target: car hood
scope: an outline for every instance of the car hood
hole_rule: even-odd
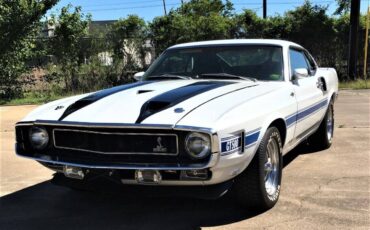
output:
[[[123,85],[96,92],[63,99],[46,104],[31,112],[23,121],[47,120],[52,121],[84,122],[93,123],[113,123],[136,124],[166,124],[174,125],[184,117],[199,107],[213,100],[240,90],[256,87],[264,83],[248,81],[204,80],[171,80],[169,81],[146,81]]]

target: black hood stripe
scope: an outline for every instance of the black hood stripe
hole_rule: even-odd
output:
[[[142,82],[137,82],[123,85],[99,91],[95,93],[81,99],[75,102],[68,107],[66,109],[62,115],[59,119],[59,121],[63,120],[64,118],[73,113],[97,101],[103,98],[119,92],[137,87],[151,83],[153,82],[151,81],[140,81]]]
[[[202,82],[198,82],[174,89],[156,96],[144,103],[141,109],[140,114],[136,122],[136,123],[140,123],[144,120],[150,116],[173,106],[188,99],[197,95],[213,89],[235,83],[236,82],[220,81],[204,81]]]

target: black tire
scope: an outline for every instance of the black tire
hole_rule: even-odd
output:
[[[233,187],[233,195],[239,205],[259,210],[266,210],[272,208],[277,202],[279,197],[281,184],[283,160],[282,155],[282,143],[279,131],[276,127],[269,127],[267,130],[254,157],[248,167],[235,179],[235,183]],[[267,155],[269,151],[267,151],[270,140],[276,143],[278,154],[277,156],[278,162],[276,169],[277,174],[276,185],[276,189],[273,194],[269,194],[266,187],[265,178],[266,173],[265,169],[265,165],[268,159]]]
[[[329,148],[332,144],[332,140],[334,132],[334,105],[333,101],[331,101],[328,107],[325,115],[318,129],[312,136],[308,138],[308,141],[311,147],[312,147],[316,150],[324,150]]]

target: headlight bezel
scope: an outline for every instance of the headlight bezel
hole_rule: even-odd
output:
[[[184,146],[185,144],[185,149],[187,154],[193,159],[198,160],[206,158],[212,153],[212,138],[209,134],[198,132],[189,132],[186,136]],[[203,140],[204,141],[202,144],[206,143],[205,148],[197,154],[195,151],[190,148],[190,144],[191,138],[199,138]]]
[[[28,131],[28,140],[32,148],[36,150],[41,150],[45,149],[48,145],[50,140],[50,136],[46,128],[41,126],[32,126]],[[43,140],[35,140],[38,138],[40,139],[43,138]]]

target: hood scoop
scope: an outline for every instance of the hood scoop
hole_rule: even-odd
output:
[[[63,120],[66,117],[76,111],[94,102],[94,100],[85,99],[81,99],[72,104],[68,107],[67,108],[59,119],[59,121]]]
[[[220,81],[201,81],[203,82],[198,82],[174,89],[154,97],[145,103],[143,105],[141,109],[140,114],[135,123],[140,123],[147,118],[152,115],[175,105],[197,95],[216,88],[235,83],[236,82]]]
[[[167,108],[171,107],[171,102],[167,101],[156,101],[152,100],[147,102],[142,106],[139,117],[136,122],[136,123],[140,123],[142,121],[146,118],[154,114]]]

